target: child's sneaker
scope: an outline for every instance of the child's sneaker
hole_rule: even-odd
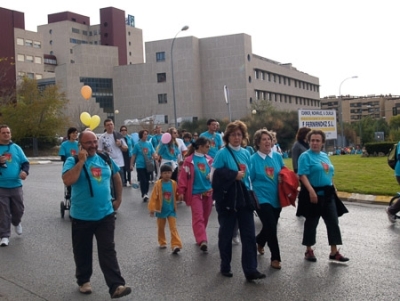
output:
[[[180,248],[178,247],[174,247],[173,250],[172,254],[178,254],[179,251],[180,253]]]
[[[162,249],[166,249],[167,247],[167,245],[160,245],[159,248]]]

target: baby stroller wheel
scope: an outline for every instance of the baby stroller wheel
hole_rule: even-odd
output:
[[[64,218],[66,208],[65,207],[64,201],[61,201],[60,204],[60,210],[61,218]]]

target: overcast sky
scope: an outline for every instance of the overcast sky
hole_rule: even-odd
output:
[[[360,96],[372,94],[385,94],[400,95],[399,22],[399,10],[400,2],[396,0],[337,0],[333,1],[321,0],[250,0],[242,1],[214,0],[192,1],[174,0],[130,1],[124,0],[102,1],[78,1],[18,0],[0,4],[1,7],[25,13],[25,30],[37,31],[37,26],[47,24],[47,14],[69,11],[90,17],[91,25],[99,24],[99,9],[111,6],[125,11],[126,15],[135,15],[136,27],[143,30],[144,42],[173,38],[184,25],[188,25],[190,30],[180,33],[178,37],[191,36],[201,38],[241,33],[246,33],[252,37],[253,53],[283,63],[292,63],[298,70],[320,78],[320,96],[338,95],[340,85],[344,79],[354,76],[359,78],[346,80],[341,86],[341,95],[353,95]]]

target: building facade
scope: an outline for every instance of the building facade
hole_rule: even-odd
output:
[[[140,119],[151,117],[164,127],[175,124],[175,111],[178,122],[212,117],[221,119],[230,117],[224,94],[224,85],[229,89],[229,105],[232,119],[238,119],[250,114],[253,104],[263,101],[268,102],[278,109],[290,111],[301,109],[320,109],[319,79],[306,73],[299,71],[290,64],[283,64],[252,53],[251,35],[239,34],[198,39],[194,36],[148,42],[143,46],[142,30],[135,27],[133,16],[125,17],[125,12],[112,7],[100,9],[100,24],[91,26],[89,17],[70,12],[55,13],[48,16],[48,24],[38,26],[38,33],[24,31],[24,13],[0,9],[0,21],[5,14],[10,19],[13,14],[19,17],[12,27],[7,27],[7,39],[12,42],[13,48],[0,52],[2,57],[15,57],[17,63],[12,75],[15,82],[23,75],[38,79],[41,85],[56,83],[65,92],[69,100],[67,113],[71,118],[71,122],[79,122],[78,115],[83,111],[98,115],[103,119],[107,117],[113,117],[117,125],[121,125],[127,120]],[[84,101],[80,94],[80,88],[84,85],[90,85],[94,93],[89,101]],[[0,49],[8,42],[1,40]],[[174,40],[173,53],[171,46]],[[3,28],[0,29],[3,37]],[[175,98],[173,91],[175,86]]]

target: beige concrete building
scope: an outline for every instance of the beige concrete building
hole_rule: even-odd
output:
[[[67,111],[72,123],[79,123],[79,113],[85,111],[93,115],[99,115],[103,121],[107,116],[113,118],[118,126],[129,120],[151,117],[165,128],[175,124],[175,108],[178,122],[203,118],[229,118],[229,108],[232,120],[241,118],[249,114],[253,104],[262,101],[269,102],[279,110],[320,109],[319,79],[306,73],[299,71],[290,64],[282,64],[253,53],[251,35],[239,34],[198,39],[192,36],[175,39],[173,53],[171,47],[173,39],[147,42],[143,53],[142,30],[134,27],[134,17],[130,15],[126,18],[125,12],[112,7],[100,9],[100,24],[91,26],[89,17],[70,12],[64,12],[48,15],[48,24],[38,26],[38,33],[24,31],[23,13],[0,9],[1,16],[10,20],[18,15],[18,22],[14,24],[13,32],[8,29],[7,34],[14,43],[14,54],[17,59],[15,80],[24,75],[38,79],[40,85],[58,84],[70,100]],[[79,92],[83,85],[90,85],[94,93],[89,101],[85,101]],[[229,88],[229,106],[225,103],[224,86]],[[175,99],[173,93],[173,84],[175,88]],[[173,54],[173,65],[171,60]]]
[[[384,95],[354,96],[342,96],[343,102],[342,106],[343,118],[343,123],[349,123],[356,122],[365,117],[369,116],[374,119],[385,118],[388,123],[393,116],[394,108],[400,115],[400,96]],[[337,111],[337,120],[339,125],[340,107],[340,98],[335,96],[321,98],[321,109],[325,109],[327,110],[332,109]]]

